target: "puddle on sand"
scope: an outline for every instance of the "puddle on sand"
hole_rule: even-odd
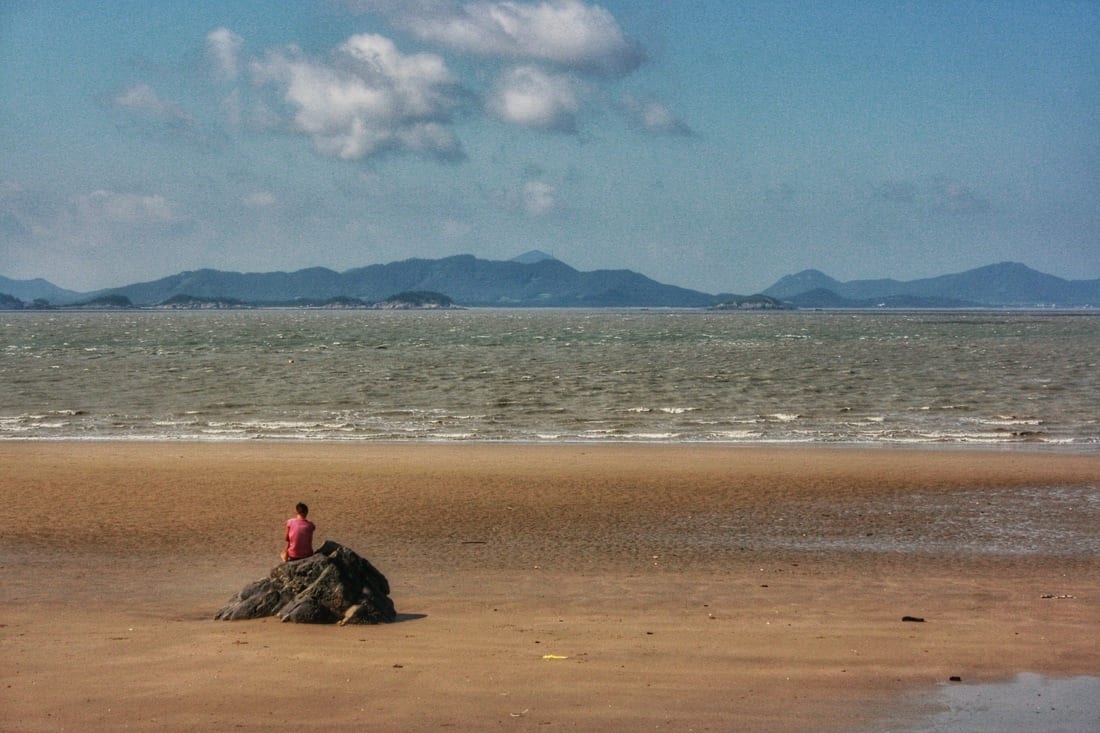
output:
[[[919,707],[936,711],[918,721],[896,726],[868,729],[883,733],[1032,733],[1039,730],[1045,733],[1082,733],[1088,731],[1100,731],[1100,677],[1088,676],[1065,678],[1051,678],[1031,673],[1022,673],[1009,683],[969,684],[962,682],[945,684],[932,695],[918,701]]]

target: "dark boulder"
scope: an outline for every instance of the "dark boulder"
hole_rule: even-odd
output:
[[[311,558],[283,563],[274,568],[269,577],[246,585],[230,602],[215,614],[216,620],[235,620],[277,616],[283,621],[307,623],[372,624],[395,621],[396,615],[387,578],[368,561],[349,549],[329,540]]]

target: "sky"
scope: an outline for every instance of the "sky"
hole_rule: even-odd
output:
[[[785,275],[814,267],[840,280],[891,277],[909,281],[1012,260],[1067,279],[1100,278],[1100,2],[679,0],[298,0],[291,2],[232,0],[0,0],[0,275],[85,291],[151,280],[200,267],[256,273],[320,266],[340,271],[377,263],[465,254],[503,261],[537,248],[580,270],[630,269],[667,283],[712,293],[758,293]]]

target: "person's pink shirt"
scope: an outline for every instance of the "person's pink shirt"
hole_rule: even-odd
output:
[[[315,526],[310,520],[299,517],[295,517],[287,520],[286,529],[288,544],[288,557],[292,559],[301,559],[311,556],[313,552],[312,540]]]

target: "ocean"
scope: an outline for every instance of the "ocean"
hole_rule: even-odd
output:
[[[1100,314],[1073,312],[721,312],[678,310],[455,310],[411,311],[262,309],[213,311],[52,311],[0,312],[0,440],[235,440],[800,443],[1062,447],[1090,451],[1100,449]]]

